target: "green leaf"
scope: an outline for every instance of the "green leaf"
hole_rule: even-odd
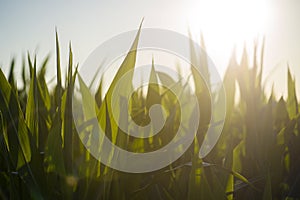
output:
[[[236,87],[235,89],[236,78],[237,62],[236,64],[235,52],[233,52],[231,59],[224,76],[224,86],[226,93],[226,116],[229,121],[234,107],[235,99]]]
[[[160,81],[162,84],[162,85],[170,87],[171,86],[175,84],[175,81],[172,77],[165,73],[164,72],[156,71],[157,76],[158,76]]]
[[[200,144],[202,144],[203,141],[207,131],[211,118],[211,98],[209,90],[210,84],[210,82],[205,82],[209,81],[209,77],[202,77],[202,71],[198,71],[196,67],[192,65],[191,64],[191,69],[193,80],[194,78],[195,92],[196,96],[197,96],[199,108],[200,112],[201,120],[199,118],[199,125],[197,137]],[[197,65],[198,61],[194,58],[193,58],[196,54],[195,47],[194,49],[193,43],[190,44],[191,52],[191,63],[196,63]]]
[[[15,82],[14,71],[15,63],[15,59],[12,59],[10,69],[8,80],[8,82],[9,82],[11,86],[14,91],[17,91],[16,80]]]
[[[29,163],[31,161],[35,159],[31,157],[36,153],[32,148],[35,144],[33,139],[28,131],[20,106],[18,102],[16,94],[12,92],[12,90],[1,69],[0,70],[0,99],[2,103],[0,105],[0,110],[4,117],[7,121],[9,123],[7,132],[8,134],[8,144],[9,156],[12,161],[14,169],[19,171],[17,171],[20,177],[27,187],[30,192],[31,198],[36,199],[41,199],[41,193],[37,182],[33,172]]]
[[[58,35],[57,30],[56,31],[56,57],[57,65],[56,63],[57,71],[57,99],[58,97],[57,102],[57,104],[60,109],[61,105],[60,107],[61,103],[61,99],[58,98],[61,98],[62,92],[62,87],[61,82],[62,82],[61,78],[61,74],[60,59],[60,51]]]
[[[96,107],[95,106],[95,101],[89,89],[85,83],[80,75],[81,74],[78,74],[78,78],[80,87],[80,92],[82,97],[82,101],[84,116],[85,117],[84,120],[86,121],[90,120],[95,116],[91,113],[94,113],[96,108],[96,112],[97,114],[99,109]]]
[[[37,93],[38,87],[36,73],[36,57],[34,61],[34,65],[32,68],[31,60],[29,54],[28,55],[28,60],[31,73],[30,86],[28,94],[28,96],[26,108],[26,112],[25,117],[26,115],[25,121],[26,119],[26,124],[28,127],[36,143],[36,146],[38,146],[38,123],[39,119],[38,112],[38,105],[39,105]]]
[[[63,127],[64,143],[64,147],[63,151],[64,155],[64,163],[67,175],[68,174],[72,174],[73,170],[73,126],[72,104],[73,86],[72,77],[73,73],[72,72],[73,60],[73,56],[71,47],[70,43],[69,50],[69,59],[68,72],[67,76],[68,78],[66,94],[66,98],[64,102],[62,103],[65,105],[64,110]]]
[[[63,148],[62,140],[62,136],[61,131],[62,133],[61,114],[57,112],[56,111],[53,121],[53,123],[49,132],[49,137],[48,135],[45,152],[45,157],[46,171],[49,172],[56,172],[61,175],[65,175],[66,174],[65,170],[62,147]]]
[[[287,104],[287,108],[289,115],[290,119],[292,119],[296,117],[298,113],[298,104],[297,97],[296,93],[295,82],[292,77],[289,67],[288,68],[288,93]]]
[[[99,85],[95,95],[95,99],[98,107],[100,108],[102,103],[102,97],[103,83],[103,77],[101,77]]]
[[[138,42],[141,30],[141,28],[142,22],[141,24],[135,39],[129,51],[116,74],[106,94],[105,99],[100,108],[100,113],[105,113],[106,108],[107,106],[109,116],[106,116],[106,118],[109,118],[111,123],[112,135],[112,142],[114,143],[116,139],[116,135],[118,131],[118,122],[116,122],[113,116],[112,111],[112,106],[117,106],[119,105],[116,101],[116,105],[112,105],[112,98],[113,92],[116,87],[116,86],[119,81],[126,73],[131,71],[132,72],[128,75],[129,79],[127,80],[132,81],[134,66],[135,67],[136,58]],[[123,84],[119,90],[120,91],[129,91],[132,86],[132,82],[127,83],[129,84]],[[117,119],[120,116],[116,116]]]
[[[3,73],[0,69],[0,96],[1,100],[0,109],[5,120],[7,120],[8,128],[7,132],[8,134],[8,138],[9,150],[12,157],[13,161],[15,167],[22,166],[25,162],[29,162],[31,158],[31,154],[29,140],[26,129],[19,131],[19,128],[23,128],[25,124],[23,124],[24,122],[23,114],[18,103],[17,99],[16,94],[12,93],[12,90]],[[22,155],[25,159],[24,162]],[[21,157],[18,159],[19,155]],[[19,163],[17,166],[17,161]]]

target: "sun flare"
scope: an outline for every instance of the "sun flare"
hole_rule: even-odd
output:
[[[228,0],[224,1],[214,0],[210,1],[202,0],[196,3],[191,4],[191,8],[188,14],[188,21],[190,29],[194,31],[201,31],[205,34],[205,39],[212,43],[227,45],[240,45],[247,41],[253,41],[258,36],[264,35],[267,27],[266,25],[269,12],[267,2],[263,0]]]

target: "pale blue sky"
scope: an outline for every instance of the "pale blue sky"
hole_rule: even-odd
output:
[[[189,25],[193,33],[193,36],[199,38],[199,33],[201,29],[206,39],[207,51],[222,75],[228,62],[228,58],[236,42],[238,56],[245,41],[249,50],[252,46],[252,38],[263,33],[266,37],[265,67],[265,75],[278,66],[269,80],[269,87],[273,81],[278,94],[285,94],[286,65],[288,61],[295,75],[298,83],[300,82],[300,1],[294,0],[259,0],[265,5],[258,11],[255,7],[260,7],[260,3],[245,10],[249,12],[244,24],[250,23],[247,19],[255,18],[256,13],[267,13],[265,21],[258,26],[243,26],[238,20],[243,13],[232,14],[227,18],[228,13],[234,13],[239,7],[235,8],[235,5],[224,6],[224,1],[215,0],[208,5],[206,0],[192,1],[169,0],[165,1],[154,0],[148,1],[129,0],[125,1],[34,1],[30,3],[22,1],[0,1],[0,65],[6,74],[12,57],[17,57],[17,65],[21,66],[21,55],[28,51],[32,54],[37,53],[39,61],[50,52],[52,56],[50,64],[54,64],[55,34],[55,26],[59,33],[63,63],[65,66],[67,58],[68,42],[72,41],[73,50],[76,62],[83,63],[91,51],[104,41],[117,34],[137,28],[142,18],[146,17],[142,27],[163,28],[186,34]],[[54,76],[55,65],[49,66],[48,77]],[[256,27],[258,34],[251,33],[252,27]],[[16,68],[16,74],[20,74],[20,69]],[[229,18],[229,23],[221,21]],[[259,17],[255,23],[260,23]],[[251,0],[240,0],[246,2]],[[235,0],[230,0],[231,4]]]

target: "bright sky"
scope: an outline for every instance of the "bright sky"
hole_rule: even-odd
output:
[[[72,40],[75,61],[82,64],[87,57],[99,44],[117,34],[138,28],[141,19],[145,17],[143,27],[169,29],[187,35],[188,26],[196,39],[200,38],[200,31],[203,32],[208,54],[216,65],[222,77],[228,63],[229,57],[235,45],[238,56],[240,56],[244,43],[251,54],[254,39],[266,35],[265,64],[265,77],[272,72],[268,79],[267,89],[274,83],[275,88],[278,95],[285,94],[286,90],[286,75],[287,63],[289,63],[291,70],[295,75],[297,83],[300,83],[300,1],[296,0],[209,0],[192,1],[168,0],[163,1],[155,0],[148,1],[130,0],[126,1],[71,1],[51,1],[46,2],[36,1],[30,4],[23,1],[0,1],[0,66],[7,75],[11,58],[17,57],[17,66],[21,66],[21,56],[28,51],[32,54],[37,53],[40,62],[50,52],[52,60],[48,69],[49,80],[55,73],[54,61],[55,55],[55,27],[57,27],[61,44],[61,55],[65,66],[67,62],[68,42]],[[20,74],[20,68],[16,68],[16,74]],[[300,91],[300,84],[298,84],[298,91]]]

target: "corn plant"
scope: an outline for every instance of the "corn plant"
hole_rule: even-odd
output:
[[[125,58],[111,84],[106,95],[102,96],[103,86],[101,80],[94,96],[89,93],[88,87],[77,71],[78,65],[74,66],[71,44],[69,48],[69,63],[66,77],[64,81],[61,74],[60,50],[58,37],[56,33],[56,86],[50,89],[45,78],[49,56],[39,65],[35,58],[27,57],[22,66],[23,89],[17,87],[14,73],[15,63],[13,59],[8,77],[0,69],[0,198],[5,199],[206,199],[300,199],[300,160],[298,154],[300,150],[300,118],[296,93],[296,85],[291,73],[288,70],[288,98],[275,99],[273,93],[267,98],[262,82],[263,56],[258,57],[255,46],[253,66],[249,66],[247,53],[245,50],[241,62],[237,62],[233,54],[223,80],[226,93],[226,121],[220,140],[210,154],[201,160],[198,156],[198,152],[208,127],[211,114],[209,108],[211,102],[208,91],[202,79],[195,72],[190,71],[195,87],[195,93],[201,104],[201,119],[195,140],[185,153],[177,160],[166,167],[156,171],[145,173],[126,173],[109,168],[91,155],[87,148],[82,144],[81,139],[92,140],[101,152],[101,145],[91,139],[93,135],[93,129],[86,118],[82,117],[80,130],[75,128],[72,112],[72,104],[84,114],[89,108],[85,106],[93,100],[96,104],[98,122],[105,130],[105,134],[114,144],[134,152],[145,152],[155,150],[168,143],[178,127],[179,119],[178,103],[173,93],[164,92],[166,88],[153,84],[148,85],[146,96],[141,89],[132,94],[129,108],[132,118],[138,123],[143,124],[150,120],[148,113],[151,106],[158,103],[163,105],[169,111],[165,126],[160,134],[146,139],[137,139],[126,135],[112,118],[110,107],[111,90],[122,75],[134,68],[136,57],[139,31],[131,49]],[[167,74],[155,71],[154,62],[150,74],[152,81],[164,80],[175,87],[180,84]],[[87,98],[80,101],[87,101],[81,105],[79,99],[73,98],[76,78],[80,82],[79,92]],[[191,59],[206,60],[198,55],[191,45]],[[181,90],[187,101],[190,97],[191,91]],[[200,66],[208,73],[208,65],[203,61]],[[234,99],[238,89],[240,95],[237,103]],[[30,77],[26,76],[25,71],[29,71]],[[119,105],[123,102],[120,98]]]

